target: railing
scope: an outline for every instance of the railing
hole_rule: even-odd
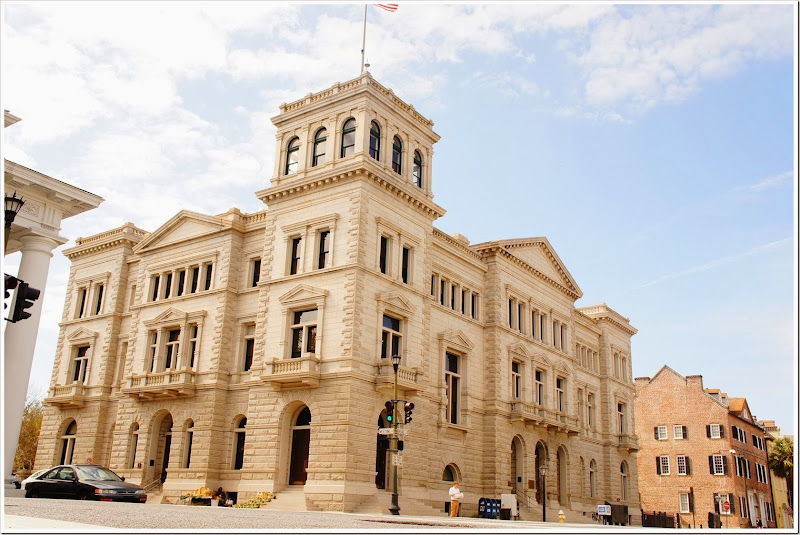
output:
[[[143,387],[180,384],[185,383],[194,383],[194,371],[182,371],[168,370],[163,372],[149,373],[144,375],[134,376],[130,377],[130,387]]]
[[[146,492],[150,492],[150,491],[158,488],[159,490],[162,486],[162,482],[158,479],[156,479],[142,486],[143,490]]]

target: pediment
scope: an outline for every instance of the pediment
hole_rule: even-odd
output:
[[[548,359],[546,355],[542,353],[536,353],[533,357],[533,361],[543,367],[548,368],[552,368],[552,362]]]
[[[554,369],[556,373],[559,373],[563,375],[569,375],[573,372],[572,368],[563,362],[559,362],[555,367]]]
[[[217,232],[223,228],[223,223],[218,217],[182,210],[136,245],[134,252],[140,253],[148,250],[176,244],[190,239],[207,235]]]
[[[84,327],[81,327],[76,330],[67,336],[67,340],[72,343],[93,342],[97,337],[99,333],[91,330]]]
[[[316,302],[324,298],[328,294],[327,290],[318,288],[303,284],[301,284],[279,297],[279,302],[285,305],[291,305],[306,302]]]
[[[488,247],[500,247],[508,254],[516,258],[546,278],[559,284],[579,297],[583,296],[582,292],[546,237],[529,238],[510,240],[502,240],[476,245],[476,250]]]
[[[532,354],[527,348],[525,344],[521,343],[517,343],[508,346],[508,350],[509,354],[517,355],[526,358],[531,358]]]
[[[471,351],[475,346],[463,332],[459,330],[449,330],[439,334],[439,339],[442,344],[465,352]]]
[[[170,323],[182,323],[187,320],[188,315],[187,313],[173,307],[172,306],[154,318],[143,322],[147,327],[155,324]]]
[[[383,303],[387,306],[401,311],[406,315],[412,315],[415,313],[416,309],[407,298],[403,296],[400,292],[388,292],[377,295],[377,300]]]

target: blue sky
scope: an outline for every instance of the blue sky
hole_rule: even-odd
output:
[[[448,211],[436,227],[467,236],[472,242],[546,235],[584,293],[577,306],[606,302],[640,330],[631,343],[634,376],[653,376],[665,363],[683,375],[703,374],[705,386],[747,399],[756,417],[775,420],[785,433],[795,433],[797,366],[797,217],[795,39],[796,4],[445,4],[402,2],[396,14],[369,7],[366,54],[373,76],[431,120],[442,139],[435,147],[433,186],[435,201]],[[151,232],[183,208],[215,214],[234,206],[249,212],[264,208],[252,193],[267,186],[273,170],[275,130],[269,120],[284,103],[359,75],[364,4],[293,4],[276,2],[170,3],[3,2],[1,104],[23,121],[3,131],[3,156],[106,198],[99,209],[63,222],[62,234],[74,240],[130,221]],[[69,267],[59,252],[52,261],[31,384],[43,394],[48,387]],[[19,256],[7,257],[5,271],[15,272]]]

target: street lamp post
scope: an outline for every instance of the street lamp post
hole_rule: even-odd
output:
[[[392,424],[393,432],[391,440],[390,451],[392,454],[392,502],[389,510],[392,515],[399,515],[400,508],[398,501],[398,485],[397,481],[398,471],[397,463],[398,447],[398,423],[397,419],[398,415],[397,405],[398,401],[397,385],[398,377],[398,370],[401,359],[401,355],[397,354],[391,356],[391,360],[394,372],[394,391],[392,409]]]
[[[8,243],[10,235],[11,224],[12,224],[25,202],[21,197],[16,197],[16,192],[11,196],[6,195],[4,201],[5,214],[4,255],[7,250]]]
[[[546,478],[547,468],[543,466],[539,468],[539,470],[541,477],[542,502],[543,522],[546,522]]]

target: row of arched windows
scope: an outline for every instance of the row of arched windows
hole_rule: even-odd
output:
[[[328,156],[328,133],[326,128],[322,127],[314,133],[311,166],[316,167],[324,164]],[[356,123],[354,118],[349,118],[343,125],[339,154],[340,159],[354,154],[356,134]],[[299,171],[300,145],[300,138],[296,136],[289,140],[284,170],[284,175],[291,175]],[[376,160],[381,161],[381,128],[375,120],[370,123],[369,155]],[[402,157],[404,148],[402,141],[399,136],[394,136],[392,144],[391,162],[392,170],[398,174],[402,174]],[[423,158],[419,151],[415,150],[413,154],[412,167],[412,181],[418,188],[423,188]]]

